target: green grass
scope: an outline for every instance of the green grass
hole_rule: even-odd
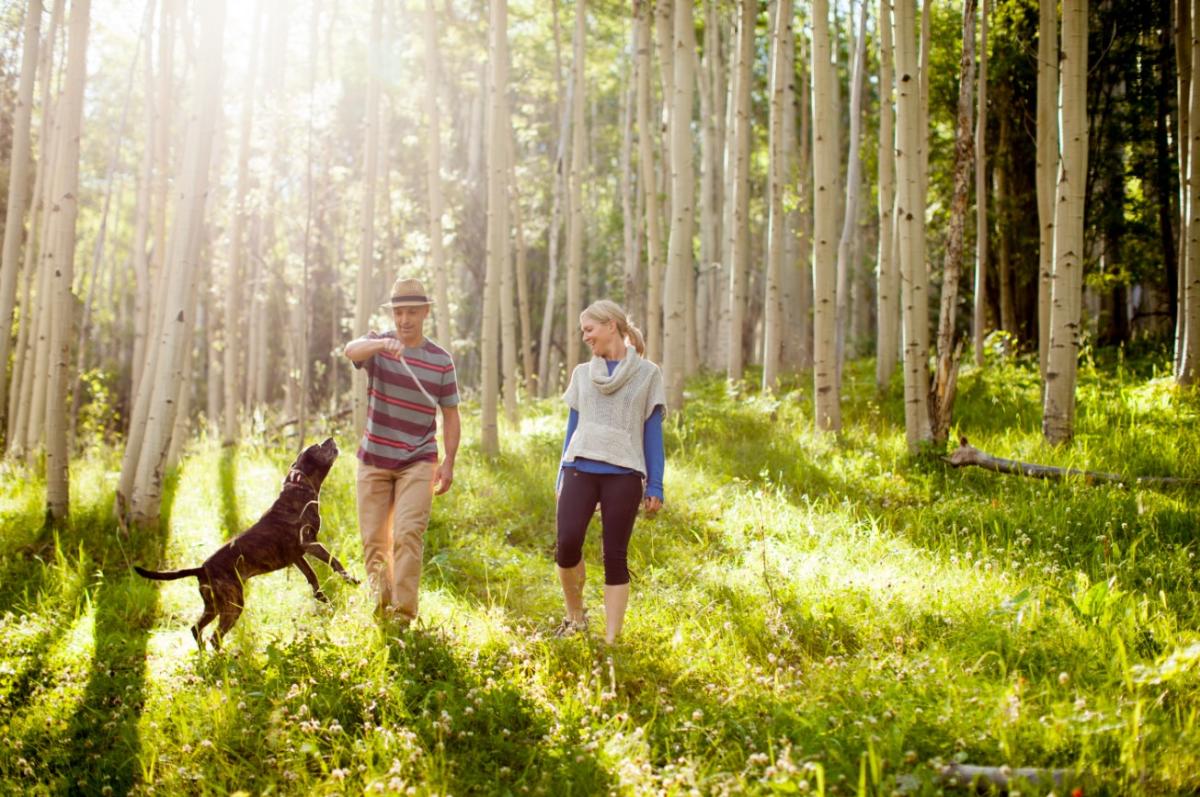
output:
[[[941,762],[1068,768],[1088,777],[1088,794],[1170,794],[1200,790],[1200,602],[1195,558],[1199,499],[1195,488],[1162,491],[1039,481],[953,468],[906,452],[899,396],[875,397],[869,361],[847,367],[842,435],[814,435],[808,381],[776,400],[714,379],[694,383],[686,410],[668,417],[667,507],[657,518],[639,520],[631,545],[633,598],[622,643],[608,650],[596,635],[559,641],[548,634],[562,611],[553,562],[554,475],[565,417],[560,402],[533,403],[503,435],[503,456],[490,463],[479,454],[472,408],[452,493],[437,499],[427,538],[420,627],[400,635],[375,623],[365,587],[349,587],[316,564],[333,604],[317,604],[299,573],[274,573],[249,582],[246,611],[221,654],[199,654],[187,630],[201,608],[194,580],[156,584],[131,574],[130,564],[191,566],[270,505],[290,457],[283,445],[254,438],[229,451],[202,437],[194,442],[169,484],[162,536],[121,537],[110,512],[121,452],[95,449],[73,465],[72,523],[58,534],[42,528],[42,479],[19,465],[0,464],[0,794],[491,793],[501,794],[938,793],[934,777]],[[1041,442],[1037,374],[1027,361],[995,361],[961,376],[956,430],[994,455],[1134,475],[1200,476],[1200,401],[1173,388],[1163,361],[1101,352],[1081,364],[1075,444],[1055,449]],[[359,576],[363,569],[355,520],[353,437],[339,429],[342,451],[323,492],[324,542]],[[598,533],[587,544],[589,606],[601,611]]]

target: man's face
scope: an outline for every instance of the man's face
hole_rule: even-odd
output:
[[[393,307],[393,316],[396,329],[401,340],[408,342],[419,342],[423,334],[423,323],[429,312],[429,305],[420,306]]]

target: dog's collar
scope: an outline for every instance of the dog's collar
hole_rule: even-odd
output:
[[[287,483],[298,483],[290,480],[291,475],[294,473],[299,475],[303,481],[314,494],[319,494],[319,491],[316,486],[312,481],[308,474],[297,468],[290,468],[288,474]]]

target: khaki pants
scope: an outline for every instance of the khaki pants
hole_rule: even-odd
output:
[[[433,477],[436,466],[434,462],[414,462],[399,470],[389,470],[368,465],[359,461],[357,478],[357,508],[367,574],[373,591],[381,608],[389,607],[408,620],[416,619],[418,606],[418,589],[422,563],[423,539],[432,506]]]

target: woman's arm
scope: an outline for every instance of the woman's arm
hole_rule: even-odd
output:
[[[647,466],[647,479],[646,496],[647,500],[654,498],[661,504],[664,498],[663,481],[665,469],[665,453],[663,437],[663,408],[659,406],[654,409],[649,418],[645,421],[643,433],[643,452]]]

